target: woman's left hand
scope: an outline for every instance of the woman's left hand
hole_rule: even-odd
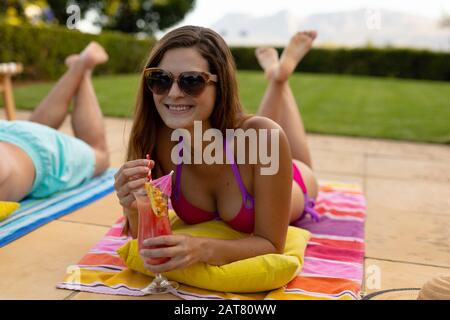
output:
[[[144,246],[166,246],[165,248],[149,249],[142,249],[140,252],[141,257],[145,260],[145,258],[161,258],[166,257],[171,258],[168,262],[157,265],[153,265],[144,263],[145,268],[154,273],[160,273],[172,271],[176,269],[184,268],[196,263],[203,261],[201,244],[201,240],[200,238],[187,235],[169,235],[167,236],[161,236],[144,240]]]

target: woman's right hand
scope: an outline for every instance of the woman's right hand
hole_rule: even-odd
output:
[[[114,176],[115,178],[115,182],[114,186],[118,198],[120,203],[124,209],[133,210],[137,210],[136,202],[134,196],[132,192],[143,187],[146,181],[148,174],[149,170],[153,169],[155,164],[153,160],[141,159],[125,162]]]

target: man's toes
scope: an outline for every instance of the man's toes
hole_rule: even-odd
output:
[[[313,40],[314,40],[317,34],[315,31],[311,30],[308,30],[304,32],[304,36],[305,35]]]
[[[267,54],[268,50],[268,48],[257,48],[256,53],[258,55],[263,56]]]
[[[261,56],[263,52],[263,48],[257,48],[255,51],[255,55],[257,56]]]

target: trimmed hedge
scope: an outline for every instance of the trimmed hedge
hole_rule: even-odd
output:
[[[11,61],[24,63],[24,73],[17,78],[35,80],[55,80],[66,70],[64,63],[65,58],[70,54],[81,51],[90,41],[95,40],[105,47],[110,57],[110,61],[96,69],[96,73],[103,74],[134,73],[139,71],[155,40],[139,40],[130,35],[116,32],[103,32],[99,35],[90,35],[60,27],[12,26],[3,24],[0,27],[0,62],[7,62]]]
[[[25,71],[19,78],[34,80],[55,80],[65,71],[64,60],[66,56],[72,53],[81,51],[90,41],[95,40],[104,46],[111,58],[109,63],[99,67],[96,73],[101,74],[114,74],[139,72],[155,40],[139,40],[130,35],[116,32],[103,32],[99,35],[89,35],[59,27],[12,26],[0,24],[0,62],[12,61],[24,63]],[[364,75],[450,81],[450,53],[443,53],[406,49],[382,49],[360,48],[358,49],[313,49],[299,66],[297,71],[316,73],[326,73]],[[231,48],[239,70],[261,70],[254,54],[255,48],[247,47]],[[283,50],[278,48],[279,54]]]
[[[410,49],[384,49],[358,48],[356,49],[313,49],[304,59],[301,64],[297,67],[297,71],[317,73],[348,74],[421,79],[448,81],[450,80],[450,53],[444,53]],[[254,54],[255,48],[248,47],[244,48],[232,48],[238,69],[251,70],[261,70]],[[282,49],[277,47],[277,50],[281,55]]]

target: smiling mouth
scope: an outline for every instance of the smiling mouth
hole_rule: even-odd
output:
[[[194,107],[191,105],[171,105],[165,104],[165,106],[169,111],[177,113],[181,113],[186,112],[192,109]]]

